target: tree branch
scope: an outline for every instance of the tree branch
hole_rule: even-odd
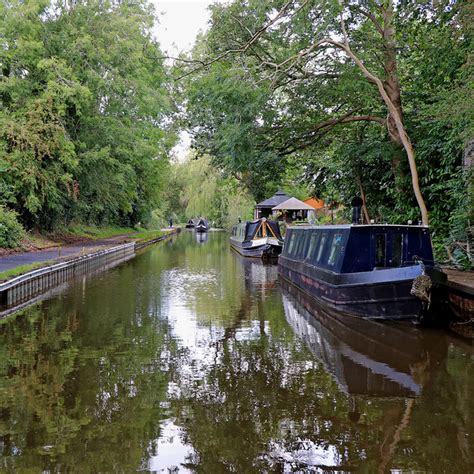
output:
[[[211,60],[205,62],[198,67],[193,69],[175,79],[180,80],[204,68],[208,67],[214,63],[219,61],[232,54],[245,53],[260,37],[263,33],[280,19],[289,7],[293,2],[293,0],[288,0],[278,12],[276,16],[267,23],[257,30],[250,38],[250,39],[239,48],[229,49],[225,51]],[[306,4],[308,0],[305,1],[304,4]]]

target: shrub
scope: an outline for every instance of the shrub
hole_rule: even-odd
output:
[[[0,207],[0,248],[15,248],[21,246],[21,241],[25,236],[25,232],[22,226],[18,221],[16,213],[1,206]]]

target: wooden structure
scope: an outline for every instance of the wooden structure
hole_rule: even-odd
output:
[[[255,210],[255,219],[259,219],[263,217],[268,218],[272,213],[272,209],[276,206],[289,199],[290,197],[284,191],[279,190],[271,197],[257,204]]]
[[[303,201],[306,204],[312,207],[316,210],[322,210],[325,208],[325,204],[324,200],[311,197],[312,198],[308,198]]]
[[[290,223],[296,220],[301,220],[306,221],[308,218],[308,214],[314,212],[314,208],[311,206],[293,197],[283,202],[276,206],[271,210],[274,212],[279,212],[281,216],[278,220],[283,220],[288,223]]]

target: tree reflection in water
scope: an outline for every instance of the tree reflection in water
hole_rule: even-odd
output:
[[[277,472],[328,469],[385,472],[392,468],[438,472],[468,472],[473,470],[473,419],[474,361],[472,348],[442,333],[340,320],[324,313],[312,314],[306,301],[288,288],[281,289],[276,266],[242,258],[229,251],[226,234],[210,234],[205,245],[198,243],[192,233],[184,233],[179,238],[151,250],[111,272],[73,285],[64,295],[44,302],[0,323],[0,390],[2,469],[8,472],[122,472],[178,469],[185,472]]]

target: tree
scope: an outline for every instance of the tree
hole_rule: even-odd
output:
[[[382,125],[393,145],[392,166],[397,181],[404,181],[405,167],[401,156],[404,149],[408,160],[413,190],[424,223],[428,224],[428,215],[420,189],[413,147],[408,134],[407,113],[402,104],[402,89],[400,77],[400,61],[417,54],[417,43],[407,33],[410,28],[430,24],[437,31],[456,22],[458,7],[447,2],[432,6],[427,2],[408,3],[378,2],[369,0],[365,2],[339,1],[236,2],[225,6],[214,6],[212,27],[206,38],[206,51],[201,44],[196,49],[193,64],[185,63],[178,76],[191,81],[189,103],[191,124],[194,128],[197,146],[210,148],[233,168],[235,160],[223,145],[221,137],[229,134],[225,127],[229,122],[239,129],[239,138],[250,140],[255,155],[272,154],[280,158],[309,149],[314,150],[330,138],[333,129],[342,125],[365,122]],[[227,108],[225,93],[219,95],[217,87],[220,81],[231,82],[260,92],[260,99],[250,119],[240,116],[237,106],[222,114],[222,102]],[[204,82],[213,90],[209,94],[198,87]],[[206,114],[211,116],[200,125],[195,117],[202,118]],[[417,78],[403,77],[404,84]],[[462,45],[463,40],[457,39],[457,46]],[[202,100],[211,95],[213,100]]]
[[[168,166],[168,153],[176,138],[165,123],[172,107],[167,87],[168,78],[157,42],[150,36],[155,14],[146,0],[136,2],[92,1],[81,0],[76,2],[37,0],[27,2],[15,1],[1,4],[3,42],[0,51],[0,189],[5,191],[4,204],[17,210],[23,222],[31,227],[51,228],[75,220],[93,223],[135,224],[147,220],[152,209],[159,204]]]

